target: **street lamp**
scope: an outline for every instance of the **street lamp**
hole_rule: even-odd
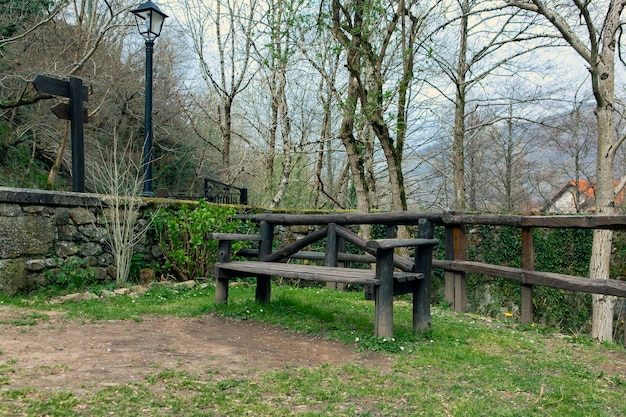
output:
[[[154,41],[160,34],[164,21],[168,16],[161,11],[155,4],[149,0],[141,4],[136,9],[131,11],[135,15],[138,31],[145,38],[146,51],[146,68],[145,91],[145,105],[144,126],[145,136],[143,156],[144,182],[142,196],[153,197],[152,184],[152,143],[153,139],[152,122],[152,60]]]

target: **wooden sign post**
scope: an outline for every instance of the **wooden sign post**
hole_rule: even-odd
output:
[[[72,190],[75,192],[85,192],[84,138],[84,123],[87,123],[86,109],[83,105],[83,101],[88,101],[88,91],[87,87],[83,86],[81,79],[71,76],[69,82],[38,74],[35,78],[33,82],[36,91],[61,97],[69,98],[69,104],[58,104],[52,108],[52,111],[59,119],[70,120],[71,130],[72,164]]]

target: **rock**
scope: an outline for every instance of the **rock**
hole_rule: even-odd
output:
[[[153,282],[155,279],[155,270],[148,268],[142,268],[139,272],[139,279],[140,283],[145,285],[146,284]]]
[[[173,283],[170,281],[154,281],[149,284],[150,287],[161,286],[165,287],[169,287],[173,286]]]
[[[94,224],[84,225],[79,227],[79,231],[88,241],[93,242],[103,243],[107,241],[108,235],[108,230],[102,227],[98,227]]]
[[[61,297],[61,301],[68,302],[66,301],[76,302],[83,301],[87,301],[96,299],[100,298],[97,295],[89,292],[85,292],[83,293],[76,293],[68,294],[64,296]]]
[[[163,249],[158,245],[152,245],[151,250],[151,255],[156,259],[161,258],[163,255]]]
[[[108,275],[107,270],[106,268],[102,267],[93,267],[92,270],[94,273],[94,277],[97,281],[101,282],[106,281]]]
[[[65,258],[66,257],[73,256],[79,253],[80,249],[74,242],[68,241],[58,241],[55,246],[55,251],[57,256]]]
[[[110,265],[106,266],[107,274],[110,278],[115,279],[116,279],[117,273],[117,269],[115,266],[108,264]],[[106,263],[102,263],[100,264],[104,264]]]
[[[114,292],[117,295],[127,295],[131,293],[132,292],[130,288],[118,288],[120,289],[115,289]]]
[[[80,253],[84,256],[97,256],[103,253],[104,252],[103,248],[100,244],[91,242],[87,242],[80,245]]]
[[[20,206],[16,204],[0,203],[0,216],[9,217],[16,217],[21,215],[22,214],[22,210]]]
[[[115,261],[114,263],[114,258],[112,254],[105,252],[100,255],[98,259],[99,265],[107,266],[113,266],[114,268]],[[112,274],[110,273],[111,276],[115,276],[115,273]]]
[[[24,212],[27,213],[41,214],[46,212],[46,208],[43,206],[25,206],[23,209]]]
[[[78,230],[75,225],[68,224],[58,225],[59,237],[60,239],[67,240],[73,240],[77,239],[79,235]]]
[[[69,209],[62,207],[55,209],[55,213],[54,215],[56,224],[59,226],[66,225],[70,224]]]
[[[28,287],[27,274],[23,259],[4,259],[0,261],[0,293],[10,295],[16,295],[19,291]]]
[[[51,251],[55,237],[55,229],[53,220],[49,218],[34,216],[21,216],[17,217],[0,217],[0,258],[5,259],[31,255],[45,255]]]
[[[94,267],[98,265],[98,259],[92,256],[87,256],[83,258],[85,266]]]
[[[29,271],[40,271],[46,268],[46,261],[43,259],[33,259],[31,260],[27,260],[25,263],[25,269]]]
[[[73,220],[75,224],[79,225],[92,224],[96,223],[96,216],[89,210],[85,208],[80,207],[73,209],[69,212],[69,217]]]
[[[140,296],[144,294],[144,293],[148,291],[148,287],[146,287],[141,285],[131,286],[130,289],[132,292],[133,297],[134,296]]]
[[[193,280],[190,280],[182,282],[176,284],[175,287],[178,288],[182,287],[186,287],[191,289],[195,287],[196,283],[197,282]]]
[[[101,290],[101,296],[105,298],[115,297],[116,296],[115,292],[108,290],[105,289]]]

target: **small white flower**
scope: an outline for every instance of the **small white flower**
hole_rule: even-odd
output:
[[[401,351],[404,351],[405,349],[402,345],[400,348]]]
[[[360,338],[358,337],[356,337],[355,341],[358,342],[360,341]]]

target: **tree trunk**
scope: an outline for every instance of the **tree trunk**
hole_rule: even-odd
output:
[[[59,146],[55,160],[51,168],[47,181],[47,185],[50,189],[54,188],[56,181],[62,162],[66,145],[69,138],[70,129],[69,131],[70,122],[66,122],[64,125],[64,129]]]
[[[592,79],[598,78],[598,91],[602,97],[598,102],[595,112],[598,124],[598,139],[595,198],[597,215],[609,215],[614,214],[614,191],[613,178],[614,156],[613,146],[615,142],[613,110],[613,79],[614,71],[612,54],[603,54],[606,59],[603,70],[594,75],[592,69]],[[611,296],[593,294],[593,305],[592,337],[600,341],[613,341],[613,321],[615,298]],[[611,256],[613,230],[595,230],[594,234],[590,267],[590,279],[608,279]],[[611,74],[607,79],[601,80],[605,74]]]
[[[467,61],[466,63],[468,28],[468,18],[469,7],[468,0],[464,0],[461,4],[461,11],[459,47],[456,74],[456,86],[455,109],[454,126],[452,150],[453,179],[454,193],[454,209],[458,211],[465,211],[466,207],[465,182],[465,163],[464,150],[465,128],[466,83]]]

